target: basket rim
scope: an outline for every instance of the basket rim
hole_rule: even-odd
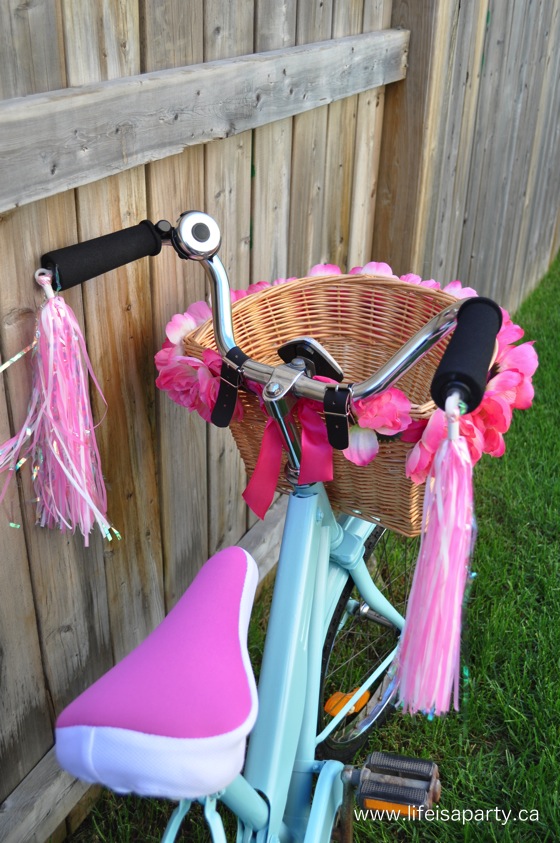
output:
[[[440,299],[442,303],[442,308],[459,300],[456,296],[441,289],[404,281],[396,276],[364,273],[342,274],[308,275],[300,278],[288,279],[282,283],[274,284],[239,299],[231,305],[233,319],[237,312],[255,306],[264,297],[277,297],[304,286],[320,286],[326,282],[330,285],[340,286],[342,282],[368,282],[368,286],[406,291],[410,295],[419,297]],[[194,328],[185,338],[192,338],[204,332],[212,322],[211,316],[207,320]]]
[[[300,278],[288,279],[284,282],[269,286],[241,298],[232,304],[232,317],[235,333],[235,315],[250,309],[258,309],[259,302],[264,298],[284,296],[295,290],[308,286],[318,287],[325,286],[335,286],[339,287],[348,282],[363,284],[373,289],[395,290],[405,292],[409,295],[424,298],[429,298],[441,301],[442,309],[459,300],[452,293],[436,288],[404,281],[396,276],[360,273],[330,274],[307,276]],[[207,342],[203,345],[198,338],[205,337],[211,331],[213,345],[216,346],[211,316],[202,323],[198,325],[183,338],[183,345],[194,345],[202,351],[210,347]],[[435,404],[430,400],[421,404],[411,403],[413,419],[428,419],[435,410]]]

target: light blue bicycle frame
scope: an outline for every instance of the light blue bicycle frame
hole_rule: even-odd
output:
[[[341,762],[315,760],[315,748],[338,724],[368,687],[388,668],[396,652],[391,653],[352,696],[319,736],[317,730],[323,644],[330,620],[349,575],[370,608],[401,630],[405,621],[374,585],[364,561],[364,542],[376,526],[353,516],[336,521],[322,483],[296,487],[290,497],[281,549],[259,685],[259,716],[250,738],[244,771],[224,792],[204,799],[205,815],[215,843],[225,841],[223,827],[215,806],[218,798],[238,816],[238,843],[317,843],[330,840],[330,833],[343,793]],[[201,260],[212,287],[214,332],[218,348],[224,357],[235,347],[228,277],[216,253],[221,239],[215,221],[198,213],[182,215],[175,232],[179,252],[185,257]],[[391,385],[455,326],[459,304],[453,304],[434,317],[367,381],[354,386],[354,399],[364,398]],[[282,396],[262,395],[270,405],[269,414],[279,422],[293,469],[298,467],[298,450],[284,424],[287,406],[280,410],[280,399],[291,392],[299,373],[284,365],[273,369],[248,358],[243,365],[247,379],[268,385],[271,374]],[[183,800],[173,814],[162,841],[172,843],[190,804]],[[307,378],[305,397],[323,400],[322,385]],[[202,244],[194,229],[203,220],[209,241]]]
[[[259,684],[259,714],[250,738],[244,771],[225,791],[205,799],[205,815],[215,843],[226,840],[216,805],[218,798],[238,816],[238,843],[276,843],[328,841],[343,795],[342,762],[315,760],[315,748],[336,726],[363,693],[386,669],[394,656],[394,652],[373,672],[321,734],[317,734],[323,644],[330,620],[349,576],[353,579],[366,603],[398,628],[402,628],[404,620],[375,586],[364,562],[364,543],[376,525],[354,517],[335,519],[322,483],[297,488],[290,496],[279,560]],[[191,804],[183,800],[174,812],[163,839],[164,843],[172,842]]]

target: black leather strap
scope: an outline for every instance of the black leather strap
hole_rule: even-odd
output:
[[[337,450],[343,450],[347,448],[349,444],[349,425],[350,397],[351,393],[349,388],[336,386],[334,387],[327,387],[324,398],[324,411],[328,437],[330,445]]]
[[[238,347],[234,347],[226,354],[226,359],[222,362],[220,384],[216,403],[211,416],[212,423],[218,427],[228,427],[235,410],[241,377],[241,370],[243,363],[249,358]]]

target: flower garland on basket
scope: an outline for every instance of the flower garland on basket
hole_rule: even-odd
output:
[[[441,714],[458,705],[459,652],[463,595],[468,576],[475,531],[472,501],[472,468],[484,453],[500,457],[505,451],[504,435],[511,424],[513,410],[530,408],[533,398],[532,377],[539,363],[532,342],[518,343],[524,333],[502,308],[502,324],[497,336],[496,351],[483,400],[475,410],[460,416],[457,405],[435,410],[428,420],[412,420],[410,399],[395,386],[380,394],[353,403],[348,447],[342,455],[357,466],[369,465],[379,452],[379,437],[399,438],[414,445],[406,460],[406,476],[415,484],[427,483],[424,504],[421,547],[397,658],[397,679],[401,706],[410,713]],[[165,341],[155,360],[159,375],[155,383],[175,401],[209,421],[218,393],[221,357],[208,348],[200,359],[183,355],[182,339],[212,315],[206,302],[198,302],[168,322]],[[300,399],[292,411],[298,418],[302,434],[301,482],[327,482],[333,479],[332,456],[319,403]],[[272,419],[267,421],[259,458],[244,495],[247,502],[262,519],[272,501],[282,460],[282,443]],[[442,288],[436,281],[408,273],[400,281],[446,292],[458,299],[477,296],[476,291],[455,280]],[[350,273],[394,276],[388,264],[374,262],[352,269]],[[277,284],[283,284],[296,279],[279,279],[271,284],[260,282],[243,291],[232,291],[232,301]],[[310,276],[343,274],[338,266],[323,263],[310,269]],[[240,420],[244,411],[238,399],[234,419]],[[248,385],[261,399],[258,385]]]

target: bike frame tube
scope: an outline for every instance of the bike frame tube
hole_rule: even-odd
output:
[[[306,840],[322,839],[308,836],[307,826],[313,811],[311,796],[313,782],[325,764],[315,760],[315,753],[323,644],[332,614],[350,574],[365,571],[362,597],[377,611],[389,615],[392,608],[374,586],[363,560],[363,543],[376,526],[353,516],[336,522],[322,483],[298,488],[290,497],[279,561],[259,685],[259,716],[250,738],[244,774],[247,783],[261,793],[270,807],[267,837],[286,837],[286,826],[299,840],[304,833]],[[358,559],[353,561],[353,571],[346,570],[338,563],[337,554],[342,554],[349,541]],[[383,665],[367,679],[364,687],[369,687],[392,658],[392,653]],[[332,797],[337,804],[342,792],[342,784],[338,780]],[[324,776],[321,791],[324,797],[328,776]],[[315,828],[322,825],[314,819]]]
[[[301,839],[307,826],[315,771],[313,762],[315,757],[315,736],[317,725],[317,715],[320,695],[324,620],[328,574],[328,562],[330,549],[329,530],[323,528],[320,540],[319,555],[319,562],[317,566],[314,595],[308,639],[307,662],[307,689],[295,764],[290,783],[285,814],[285,822],[295,833],[296,839]]]
[[[182,799],[177,805],[170,818],[160,843],[174,843],[183,821],[185,817],[188,813],[192,804],[191,800]]]
[[[289,501],[259,682],[259,715],[251,736],[244,770],[224,792],[200,801],[208,802],[218,798],[238,816],[240,824],[238,839],[244,843],[260,843],[272,839],[289,841],[303,839],[308,843],[325,843],[342,799],[341,763],[315,761],[315,748],[335,727],[351,706],[391,662],[396,652],[391,653],[380,667],[369,676],[333,721],[317,737],[317,721],[324,640],[332,615],[349,576],[355,578],[362,597],[372,608],[392,620],[391,611],[399,617],[373,584],[363,558],[364,542],[376,526],[353,516],[335,520],[323,484],[295,488]],[[189,802],[182,802],[174,813],[164,839],[172,841],[189,806]],[[205,812],[214,841],[223,840],[223,833],[212,803]],[[311,799],[314,780],[318,783]]]
[[[265,801],[246,780],[243,775],[239,775],[234,780],[220,796],[220,800],[240,819],[244,826],[252,830],[260,830],[266,826],[269,816],[269,808]]]
[[[380,614],[401,631],[404,626],[404,618],[392,605],[379,590],[373,581],[362,554],[356,556],[356,561],[348,564],[338,556],[336,548],[332,558],[342,566],[347,567],[357,588],[364,600],[372,610]],[[355,516],[344,516],[341,520],[340,524],[346,535],[351,535],[363,545],[375,527],[374,523],[367,522]]]
[[[330,833],[343,799],[342,763],[334,760],[330,760],[325,762],[321,770],[316,787],[303,843],[316,843],[316,841],[329,841],[331,837]]]
[[[279,835],[286,804],[292,771],[296,760],[304,714],[307,689],[309,633],[314,595],[317,565],[328,565],[328,546],[322,537],[323,530],[330,530],[329,525],[323,526],[325,519],[323,511],[318,507],[318,494],[292,494],[290,498],[281,548],[259,683],[259,714],[250,739],[244,774],[249,783],[265,796],[270,805],[269,835]]]

